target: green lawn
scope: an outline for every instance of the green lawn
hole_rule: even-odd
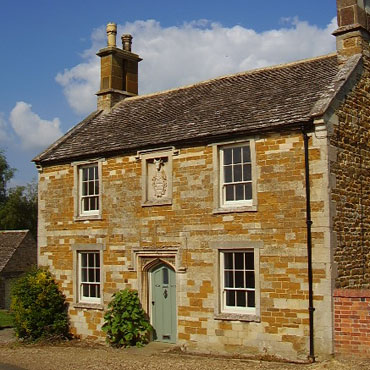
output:
[[[14,325],[13,324],[11,315],[5,310],[0,310],[0,328],[10,326]]]

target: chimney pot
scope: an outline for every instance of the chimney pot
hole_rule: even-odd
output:
[[[122,42],[122,46],[123,50],[130,52],[131,52],[131,48],[132,42],[133,37],[129,34],[123,34],[121,37]]]
[[[117,27],[116,23],[108,23],[106,28],[107,36],[107,46],[110,47],[116,47],[116,41]]]

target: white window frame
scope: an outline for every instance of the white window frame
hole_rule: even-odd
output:
[[[101,270],[100,251],[78,251],[78,281],[79,289],[78,294],[80,302],[95,303],[101,303]],[[97,298],[90,295],[84,295],[84,286],[95,286],[97,289]],[[82,271],[84,267],[82,265],[83,255],[87,255],[87,263],[86,267],[87,271],[87,277],[84,281]],[[93,269],[94,273],[94,280],[90,282],[88,275],[89,275],[88,271]],[[94,255],[94,265],[89,265],[90,255]],[[98,275],[99,277],[99,281],[97,281],[96,276],[96,272],[97,268],[99,271]],[[96,266],[97,256],[99,260],[99,267]]]
[[[247,211],[257,211],[257,176],[258,178],[256,163],[255,139],[249,137],[248,139],[236,140],[228,142],[213,144],[213,153],[214,173],[213,171],[214,179],[214,209],[213,213],[244,212]],[[251,180],[242,181],[241,183],[251,182],[252,186],[252,199],[241,200],[227,201],[225,199],[224,165],[223,162],[224,149],[246,146],[248,145],[250,149],[251,171]]]
[[[79,203],[80,215],[83,216],[95,215],[99,215],[100,203],[100,187],[99,168],[98,163],[94,163],[89,165],[79,166],[78,170],[79,186]],[[94,168],[94,176],[97,172],[98,180],[94,177],[92,180],[88,179],[87,182],[87,188],[90,188],[89,183],[93,181],[94,195],[83,195],[83,183],[84,185],[83,174],[84,170],[89,171],[90,168]],[[97,209],[89,210],[84,210],[84,199],[88,199],[90,198],[96,198],[98,203]],[[96,181],[98,184],[98,194],[95,193],[95,187]]]
[[[232,207],[243,206],[253,206],[253,183],[252,168],[251,169],[251,180],[247,180],[243,181],[243,179],[237,183],[233,182],[224,182],[225,172],[224,156],[225,150],[230,149],[247,147],[249,148],[250,156],[251,161],[249,162],[252,167],[251,147],[249,142],[245,142],[243,143],[224,146],[220,148],[220,178],[219,176],[220,184],[220,198],[221,196],[220,203],[223,205]],[[251,199],[235,200],[226,200],[226,185],[235,185],[237,184],[244,185],[248,183],[252,184],[251,185],[252,195]],[[229,165],[232,167],[235,165],[233,162]],[[244,162],[240,162],[241,168],[242,168]]]
[[[264,244],[262,241],[243,241],[223,240],[221,241],[214,241],[209,244],[210,248],[214,250],[216,254],[215,257],[216,264],[215,273],[215,280],[217,284],[218,299],[215,300],[214,317],[217,320],[225,320],[248,321],[260,322],[260,275],[260,251]],[[240,252],[248,252],[253,250],[254,254],[254,275],[255,285],[254,289],[255,293],[255,307],[229,307],[225,305],[224,296],[224,284],[223,253],[231,252],[235,253]]]
[[[101,244],[80,244],[72,246],[74,265],[74,269],[73,273],[74,277],[74,304],[76,307],[91,308],[98,308],[102,309],[103,299],[104,274],[103,271],[104,268],[103,263],[103,252],[106,248]],[[100,264],[99,271],[99,278],[100,282],[91,282],[99,285],[100,297],[90,297],[84,296],[82,291],[84,282],[82,280],[82,268],[81,264],[82,258],[82,254],[89,254],[94,253],[99,255]]]
[[[72,165],[74,168],[74,220],[76,221],[90,219],[101,219],[102,215],[102,191],[103,193],[102,184],[102,163],[105,159],[93,159],[93,160],[77,162],[73,162]],[[97,210],[91,210],[85,211],[82,207],[82,178],[83,170],[90,167],[97,167],[98,175],[98,181],[99,193],[97,194],[98,200],[99,205]]]
[[[219,250],[220,256],[220,268],[220,292],[221,308],[221,312],[227,312],[241,314],[249,314],[256,315],[256,299],[255,297],[255,305],[252,307],[248,307],[248,302],[246,298],[246,306],[227,306],[226,299],[226,291],[236,291],[253,292],[256,298],[256,285],[255,283],[256,277],[255,267],[256,263],[255,256],[255,252],[253,248],[252,249],[234,250]],[[254,267],[253,269],[254,281],[254,288],[241,288],[225,287],[225,261],[224,259],[225,255],[230,253],[243,253],[241,254],[249,253],[253,253],[254,262],[253,260]],[[235,283],[235,272],[240,271],[246,272],[247,270],[244,265],[244,270],[231,269],[230,272],[233,272],[234,278],[233,277]]]

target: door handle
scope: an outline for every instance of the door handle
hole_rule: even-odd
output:
[[[152,305],[156,304],[155,303],[155,301],[152,301]]]

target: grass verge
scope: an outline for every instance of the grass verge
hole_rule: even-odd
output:
[[[0,310],[0,329],[5,327],[9,327],[13,326],[13,322],[12,318],[10,314],[7,310]]]

